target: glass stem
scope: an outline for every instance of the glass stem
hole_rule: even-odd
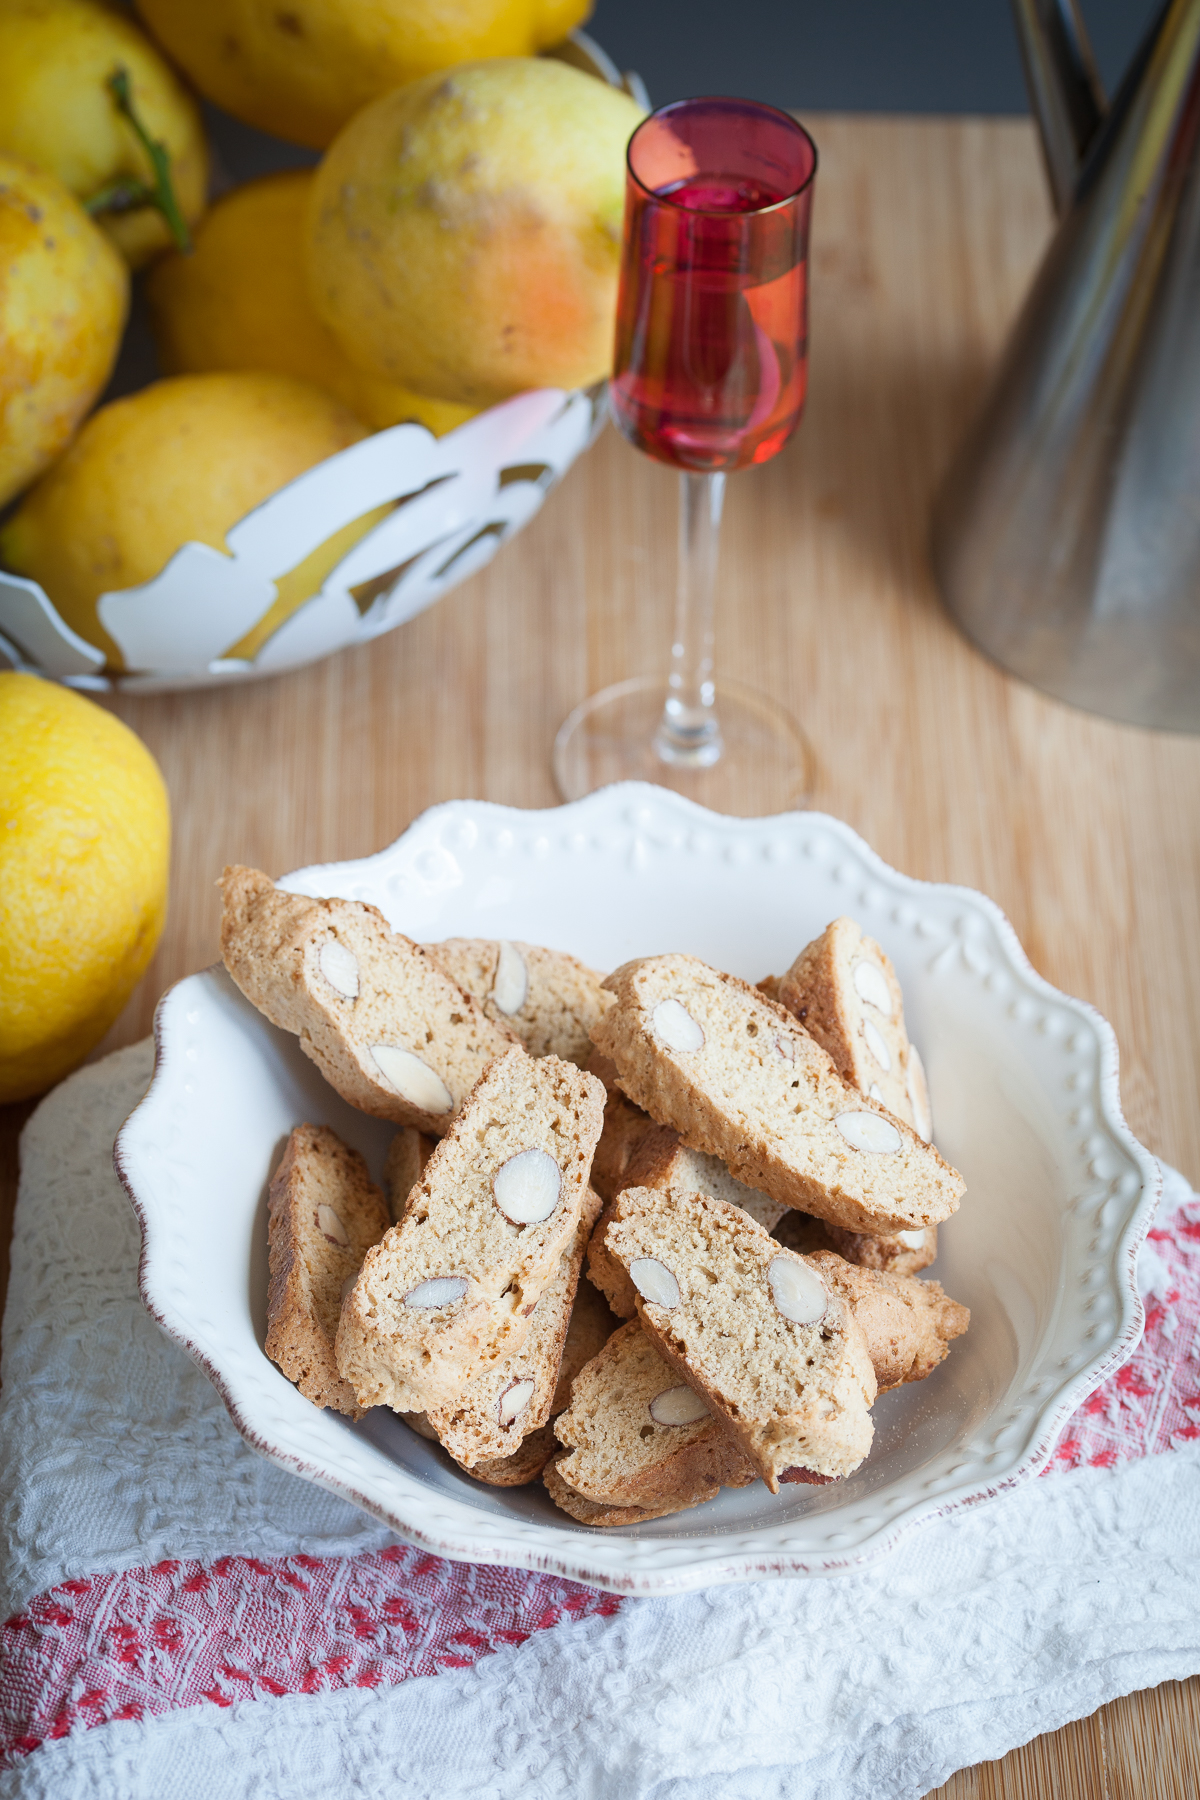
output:
[[[659,759],[676,768],[709,768],[719,760],[723,747],[715,707],[713,664],[715,585],[725,474],[681,473],[678,569],[675,620],[667,698],[653,744]]]

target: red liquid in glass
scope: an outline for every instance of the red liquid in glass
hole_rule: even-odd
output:
[[[633,443],[659,460],[684,469],[707,472],[731,471],[766,460],[777,452],[798,425],[806,392],[806,271],[807,207],[763,212],[789,197],[762,184],[719,175],[695,176],[650,195],[630,182],[611,403],[620,428]]]

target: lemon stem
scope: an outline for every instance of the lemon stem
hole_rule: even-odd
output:
[[[146,204],[155,206],[163,216],[180,251],[189,254],[192,246],[189,230],[178,203],[171,178],[169,158],[165,144],[151,138],[137,113],[132,100],[128,71],[118,64],[106,83],[120,113],[128,122],[148,156],[153,173],[153,185],[131,178],[119,178],[103,188],[85,204],[90,215],[105,211],[123,211]]]

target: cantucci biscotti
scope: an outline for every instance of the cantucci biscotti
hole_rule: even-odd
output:
[[[531,1315],[524,1342],[464,1385],[453,1401],[428,1408],[427,1417],[441,1444],[468,1471],[487,1460],[509,1458],[529,1434],[538,1430],[549,1421],[587,1240],[600,1210],[600,1199],[589,1187],[572,1240]]]
[[[597,1046],[614,1061],[622,1088],[658,1121],[673,1126],[687,1144],[719,1158],[739,1180],[780,1202],[856,1231],[879,1233],[924,1228],[953,1214],[965,1187],[962,1178],[905,1123],[840,1077],[828,1056],[788,1012],[748,985],[691,957],[672,953],[627,963],[605,982],[616,999],[594,1030]]]
[[[849,917],[840,917],[802,951],[777,984],[774,996],[827,1052],[843,1078],[913,1126],[926,1142],[933,1136],[925,1071],[906,1033],[901,986],[886,952]]]
[[[354,1392],[338,1373],[334,1347],[344,1288],[354,1279],[368,1250],[380,1241],[390,1224],[383,1195],[370,1178],[363,1158],[326,1127],[304,1124],[293,1129],[268,1191],[269,1279],[265,1352],[314,1404],[357,1417],[362,1410]]]
[[[696,1194],[633,1188],[623,1191],[607,1233],[608,1246],[624,1265],[638,1292],[639,1321],[656,1348],[703,1401],[774,1493],[782,1480],[835,1480],[850,1474],[866,1457],[874,1434],[869,1412],[878,1388],[865,1339],[847,1301],[803,1259],[783,1247],[737,1207]]]
[[[314,899],[281,891],[260,871],[232,866],[223,875],[222,954],[227,970],[249,1000],[276,1025],[299,1036],[301,1047],[340,1095],[361,1110],[440,1137],[490,1061],[517,1041],[506,1027],[488,1018],[482,1008],[413,942],[392,930],[376,907],[342,899]]]
[[[671,1126],[651,1126],[640,1138],[627,1164],[622,1185],[665,1189],[676,1187],[736,1204],[769,1231],[789,1209],[737,1181],[718,1158],[685,1146]],[[623,1268],[608,1250],[603,1237],[617,1205],[615,1197],[605,1207],[593,1233],[588,1252],[588,1277],[606,1297],[612,1310],[622,1318],[632,1318],[636,1312],[636,1294]]]
[[[745,1487],[756,1479],[755,1468],[713,1416],[706,1404],[660,1355],[636,1319],[621,1327],[575,1380],[571,1404],[554,1422],[555,1435],[566,1448],[546,1471],[546,1484],[556,1503],[586,1524],[639,1523],[638,1518],[594,1516],[594,1507],[623,1516],[632,1507],[643,1518],[658,1517],[712,1499],[722,1486]]]
[[[865,1338],[880,1392],[927,1377],[947,1356],[950,1342],[967,1331],[970,1320],[969,1310],[947,1296],[938,1283],[851,1265],[835,1253],[817,1250],[808,1259],[826,1285],[848,1301]]]
[[[566,953],[515,941],[454,938],[423,946],[452,979],[476,999],[490,1018],[510,1029],[534,1057],[552,1054],[584,1067],[591,1052],[591,1028],[609,1002],[601,987],[602,976]]]
[[[338,1368],[363,1405],[385,1404],[403,1412],[424,1412],[454,1404],[464,1387],[518,1349],[529,1331],[531,1317],[576,1231],[588,1194],[587,1178],[604,1111],[601,1083],[558,1058],[533,1059],[518,1045],[497,1058],[480,1079],[412,1191],[401,1219],[368,1256],[342,1309],[336,1344]]]
[[[550,1409],[551,1420],[569,1405],[574,1379],[620,1325],[602,1297],[588,1282],[579,1280],[559,1366],[558,1379]],[[480,1459],[468,1471],[474,1479],[496,1486],[523,1486],[537,1479],[559,1444],[550,1423],[528,1433],[514,1451],[502,1457]]]

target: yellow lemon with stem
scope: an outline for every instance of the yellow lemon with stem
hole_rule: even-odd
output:
[[[54,174],[81,203],[133,267],[139,267],[172,242],[173,230],[158,201],[179,209],[174,231],[182,233],[204,213],[208,182],[208,152],[198,106],[161,55],[132,20],[99,0],[0,0],[0,148]]]

